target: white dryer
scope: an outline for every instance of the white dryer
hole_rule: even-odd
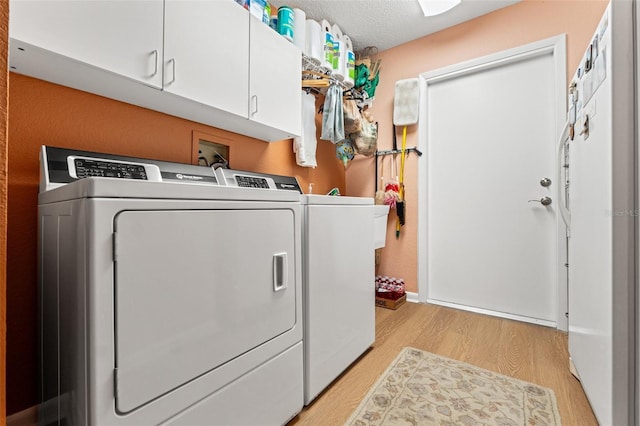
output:
[[[72,425],[144,425],[167,424],[198,425],[282,425],[299,412],[303,404],[303,374],[301,260],[301,210],[297,191],[266,191],[218,186],[213,172],[207,168],[47,147],[42,148],[42,181],[38,207],[39,229],[41,332],[41,424],[58,423]]]

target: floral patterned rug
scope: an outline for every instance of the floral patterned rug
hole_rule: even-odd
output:
[[[484,425],[517,426],[562,425],[554,393],[550,389],[502,375],[455,360],[407,347],[397,357],[377,381],[347,422],[348,426],[383,425],[409,425],[476,426]]]

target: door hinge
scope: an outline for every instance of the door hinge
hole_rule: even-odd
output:
[[[569,263],[565,263],[564,266],[568,268],[569,267]]]
[[[567,312],[565,312],[565,317],[568,318],[569,318],[569,313]]]

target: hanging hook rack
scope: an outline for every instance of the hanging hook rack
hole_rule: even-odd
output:
[[[398,154],[402,153],[402,149],[393,149],[391,150],[387,150],[379,151],[377,150],[374,155],[377,157],[382,156],[394,154]],[[408,148],[403,151],[406,153],[415,152],[418,156],[422,156],[424,154],[416,147],[412,147],[414,148]]]
[[[375,156],[375,191],[378,192],[378,157],[382,157],[387,155],[398,154],[402,153],[402,149],[393,149],[389,150],[381,150],[383,151],[376,150],[374,154]],[[404,149],[405,155],[411,152],[415,152],[418,156],[422,156],[423,153],[416,147]]]

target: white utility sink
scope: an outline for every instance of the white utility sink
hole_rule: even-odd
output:
[[[385,246],[386,242],[387,225],[387,221],[389,210],[389,205],[374,205],[374,248],[381,248]]]

